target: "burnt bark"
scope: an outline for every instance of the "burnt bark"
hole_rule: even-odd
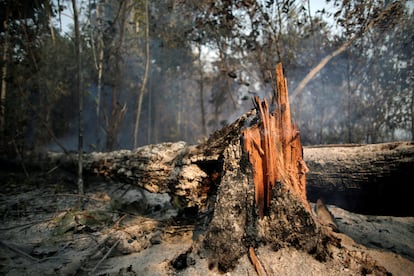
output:
[[[212,264],[216,264],[220,270],[227,271],[233,268],[239,258],[248,252],[255,252],[251,249],[267,244],[276,250],[283,247],[293,247],[313,254],[318,258],[324,260],[327,256],[327,249],[324,245],[323,239],[330,238],[322,233],[312,215],[309,204],[306,198],[306,181],[304,174],[306,166],[303,161],[299,133],[291,121],[287,88],[281,64],[276,67],[277,92],[276,107],[272,113],[266,101],[261,102],[257,97],[255,101],[255,110],[248,116],[239,129],[238,133],[228,140],[228,144],[223,154],[223,173],[217,196],[213,218],[208,227],[203,244],[207,250]]]
[[[303,148],[305,162],[310,170],[307,174],[307,199],[313,203],[320,197],[327,204],[333,204],[356,213],[394,215],[401,216],[414,215],[414,210],[410,205],[410,197],[413,193],[412,179],[414,179],[414,142],[395,142],[391,143],[364,145],[335,145],[309,146]],[[86,184],[95,178],[100,177],[135,185],[157,193],[167,193],[185,198],[189,205],[204,205],[208,194],[218,187],[223,173],[224,151],[230,142],[246,124],[257,119],[254,111],[250,111],[232,124],[214,133],[207,142],[197,145],[189,145],[183,142],[158,144],[145,146],[132,150],[124,150],[109,152],[96,152],[84,154],[84,171]],[[3,173],[10,171],[19,171],[23,162],[29,171],[38,170],[48,171],[58,168],[75,174],[77,170],[76,164],[77,154],[70,154],[49,152],[41,155],[32,153],[24,155],[20,159],[0,158]]]
[[[309,200],[314,202],[319,198],[323,198],[325,203],[336,205],[348,210],[358,213],[382,215],[409,216],[414,215],[414,210],[410,204],[413,191],[412,179],[414,178],[414,142],[395,142],[388,143],[365,145],[332,145],[305,147],[304,152],[304,157],[310,171],[307,175],[307,193]]]
[[[293,193],[287,190],[285,184],[279,182],[273,187],[268,215],[261,220],[255,206],[255,193],[253,175],[253,170],[246,153],[242,150],[241,139],[234,139],[224,153],[223,177],[218,191],[213,218],[208,227],[203,246],[207,249],[210,262],[223,271],[227,271],[233,268],[241,256],[247,253],[250,247],[255,248],[264,244],[269,244],[276,250],[283,247],[290,246],[314,254],[323,260],[327,257],[323,248],[323,237],[311,214],[301,200]]]

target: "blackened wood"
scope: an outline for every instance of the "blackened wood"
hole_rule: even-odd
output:
[[[322,198],[326,204],[334,204],[348,210],[359,213],[382,215],[407,216],[414,216],[414,209],[410,203],[414,188],[413,182],[414,176],[414,142],[395,142],[389,143],[362,145],[328,145],[308,147],[304,147],[304,158],[310,170],[307,176],[307,192],[309,200],[316,202],[317,198]]]

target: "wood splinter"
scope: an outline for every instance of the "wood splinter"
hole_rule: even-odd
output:
[[[268,275],[264,267],[259,260],[259,259],[257,256],[253,247],[250,247],[249,250],[249,257],[258,275],[259,276],[265,275],[266,276]]]
[[[249,154],[249,158],[254,170],[255,199],[258,215],[261,218],[268,214],[273,187],[278,182],[283,182],[288,188],[292,192],[302,201],[307,209],[311,210],[306,198],[306,180],[305,175],[307,168],[303,160],[302,147],[299,132],[297,128],[291,121],[290,109],[286,79],[283,75],[283,70],[280,62],[276,68],[276,80],[277,90],[276,109],[272,112],[269,111],[269,106],[266,100],[262,101],[256,96],[254,102],[256,109],[260,115],[261,122],[251,127],[245,129],[243,133],[244,141],[244,149]]]

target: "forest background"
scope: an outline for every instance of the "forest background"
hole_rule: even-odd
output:
[[[274,86],[274,66],[282,60],[288,82],[293,117],[300,130],[303,144],[350,143],[372,143],[400,140],[412,140],[414,136],[414,42],[414,24],[413,1],[345,0],[318,1],[302,0],[218,0],[71,0],[0,0],[1,82],[0,144],[2,152],[13,155],[29,150],[76,150],[81,134],[84,151],[103,151],[134,148],[145,144],[184,140],[190,143],[197,143],[219,128],[232,122],[252,107],[252,96],[272,97]]]

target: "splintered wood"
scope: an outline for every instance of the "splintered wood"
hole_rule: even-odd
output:
[[[277,98],[275,103],[276,107],[273,112],[269,112],[269,106],[266,100],[262,101],[256,96],[254,100],[256,109],[260,115],[260,122],[248,128],[243,131],[244,143],[244,149],[249,155],[249,160],[253,167],[254,173],[255,195],[255,201],[259,217],[263,218],[268,212],[272,195],[272,190],[277,182],[282,183],[282,187],[296,195],[303,203],[306,208],[310,210],[309,204],[306,198],[306,179],[305,174],[308,170],[303,158],[302,149],[299,132],[297,128],[291,121],[290,108],[288,96],[287,81],[283,74],[282,64],[280,62],[276,67]]]

